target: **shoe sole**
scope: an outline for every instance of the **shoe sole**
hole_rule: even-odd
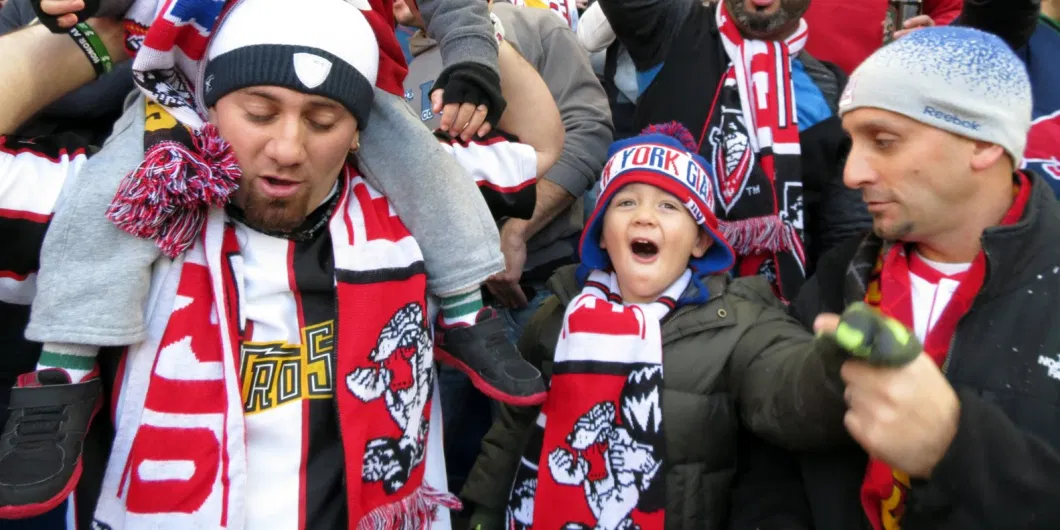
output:
[[[41,503],[0,507],[0,519],[24,519],[45,514],[55,509],[71,495],[76,487],[82,474],[82,457],[79,456],[73,473],[62,490],[51,498]],[[97,399],[96,404],[88,422],[89,428],[101,408],[102,399]],[[86,429],[86,437],[89,430]]]
[[[469,377],[475,387],[489,397],[506,404],[523,407],[541,405],[547,397],[547,391],[540,392],[526,396],[514,396],[504,392],[491,385],[486,381],[470,367],[441,348],[436,346],[434,352],[437,359],[446,364],[456,368]]]
[[[73,474],[67,484],[60,493],[44,502],[36,504],[0,507],[0,519],[23,519],[37,516],[45,514],[53,510],[68,498],[76,487],[82,473],[82,464],[79,458]]]

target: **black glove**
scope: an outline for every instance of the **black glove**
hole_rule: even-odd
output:
[[[460,103],[468,103],[476,106],[485,104],[488,108],[486,121],[495,128],[506,107],[506,102],[501,93],[499,74],[479,63],[463,62],[445,68],[440,74],[430,92],[432,93],[437,89],[444,89],[443,104]]]
[[[131,5],[133,0],[84,0],[85,8],[75,13],[78,18],[78,22],[82,22],[92,17],[117,17],[125,13]],[[66,33],[70,29],[58,27],[58,17],[43,13],[41,9],[41,0],[31,0],[30,3],[41,24],[48,28],[52,33]]]
[[[847,307],[840,318],[840,322],[834,334],[819,334],[817,339],[819,347],[830,343],[844,350],[851,356],[875,365],[895,367],[905,365],[918,357],[923,350],[922,345],[916,336],[897,320],[887,316],[863,302],[857,302]]]

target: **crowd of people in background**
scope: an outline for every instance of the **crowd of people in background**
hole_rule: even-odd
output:
[[[1060,0],[0,0],[0,315],[0,529],[660,530],[665,529],[800,530],[1057,529],[1060,520],[1060,325],[1060,155]]]

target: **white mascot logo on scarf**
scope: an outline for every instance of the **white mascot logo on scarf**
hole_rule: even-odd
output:
[[[720,125],[712,128],[709,134],[709,141],[712,147],[712,160],[715,165],[718,195],[725,212],[729,213],[745,190],[754,164],[754,150],[750,148],[750,142],[746,132],[746,126],[743,122],[742,111],[738,108],[730,108],[722,106],[722,115]]]
[[[431,366],[425,361],[431,357],[421,353],[430,352],[433,346],[422,306],[414,302],[398,310],[381,332],[376,347],[370,354],[370,360],[378,365],[374,368],[358,368],[347,376],[347,386],[356,397],[366,403],[383,397],[392,419],[402,431],[401,438],[379,438],[369,441],[365,449],[363,477],[366,482],[382,482],[385,491],[390,494],[401,488],[408,479],[411,472],[424,458],[429,420],[426,404],[431,394],[432,384]],[[421,415],[414,417],[413,411],[422,411]]]
[[[662,484],[660,473],[662,462],[652,447],[662,447],[661,423],[662,419],[661,400],[662,366],[656,365],[636,369],[630,373],[621,393],[621,418],[616,414],[615,403],[608,401],[598,403],[578,419],[566,440],[574,452],[558,447],[548,457],[549,471],[558,484],[569,486],[582,486],[590,509],[597,521],[596,530],[629,530],[637,527],[631,515],[636,508],[647,513],[661,508],[663,497],[661,489],[653,486]],[[579,527],[575,522],[567,527]]]

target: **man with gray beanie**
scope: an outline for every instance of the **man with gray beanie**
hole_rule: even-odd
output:
[[[1060,527],[1060,356],[1060,328],[1042,323],[1060,311],[1060,210],[1048,185],[1036,174],[1018,171],[1031,122],[1031,88],[1024,65],[1001,38],[972,29],[950,27],[920,30],[876,52],[854,72],[841,98],[839,112],[853,143],[844,174],[845,185],[860,190],[873,218],[873,233],[839,246],[825,256],[791,308],[805,324],[821,326],[855,302],[864,302],[905,325],[923,344],[924,353],[904,366],[889,369],[848,360],[841,369],[848,409],[843,423],[858,446],[802,457],[801,470],[814,526],[817,530],[1002,528],[1053,529]]]

